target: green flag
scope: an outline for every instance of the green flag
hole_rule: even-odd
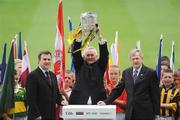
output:
[[[4,77],[3,81],[4,81],[2,88],[2,91],[0,93],[0,114],[4,113],[7,110],[11,108],[14,108],[14,53],[13,46],[12,44],[10,52],[7,66]]]

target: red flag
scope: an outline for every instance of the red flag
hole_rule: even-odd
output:
[[[26,80],[27,76],[30,72],[30,65],[28,52],[26,40],[25,42],[24,45],[25,43],[24,54],[22,60],[22,68],[21,81],[22,87],[25,87]]]
[[[111,81],[110,81],[108,72],[109,70],[110,61],[109,60],[106,68],[105,75],[105,77],[104,75],[106,82],[107,85],[111,85]]]
[[[17,49],[17,42],[16,44],[17,40],[17,34],[16,34],[12,41],[13,41],[13,45],[14,53],[14,59],[18,58],[16,57],[17,55],[17,51],[16,53]]]
[[[63,17],[62,1],[63,0],[60,0],[59,8],[58,11],[58,15],[56,29],[56,36],[55,43],[54,58],[54,72],[56,75],[59,83],[59,87],[61,88],[63,87],[63,83],[65,75],[65,53],[64,38],[64,32]]]
[[[65,54],[64,37],[64,32],[63,15],[63,9],[62,0],[60,0],[59,8],[58,10],[58,14],[56,28],[56,37],[55,42],[54,59],[54,73],[56,74],[59,85],[60,90],[61,89],[63,88],[63,84],[65,76]],[[56,120],[59,120],[59,116],[60,108],[58,107],[56,111]]]

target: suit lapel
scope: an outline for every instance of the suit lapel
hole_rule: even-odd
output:
[[[135,83],[136,84],[140,82],[142,82],[142,81],[144,78],[145,73],[145,69],[143,68],[145,68],[143,64],[139,74],[138,73],[138,77]]]
[[[41,69],[38,67],[37,69],[42,79],[42,82],[44,82],[50,87],[51,87],[47,80],[47,79]],[[51,75],[50,74],[50,76],[51,76]]]
[[[45,78],[45,76],[41,69],[39,67],[37,68],[38,72],[42,78]]]
[[[133,88],[134,84],[133,75],[133,68],[131,67],[128,71],[128,75],[130,87]]]

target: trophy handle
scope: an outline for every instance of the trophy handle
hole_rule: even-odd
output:
[[[96,28],[98,28],[98,24],[97,23],[95,24]]]
[[[96,31],[94,32],[98,33],[99,32],[99,28],[97,23],[95,24],[96,28]]]

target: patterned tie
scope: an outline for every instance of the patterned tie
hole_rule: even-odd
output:
[[[138,71],[139,70],[135,69],[133,75],[133,80],[135,81],[136,80],[138,76],[137,77]]]
[[[51,79],[48,71],[46,71],[45,74],[46,74],[46,78],[50,86],[51,84]]]

